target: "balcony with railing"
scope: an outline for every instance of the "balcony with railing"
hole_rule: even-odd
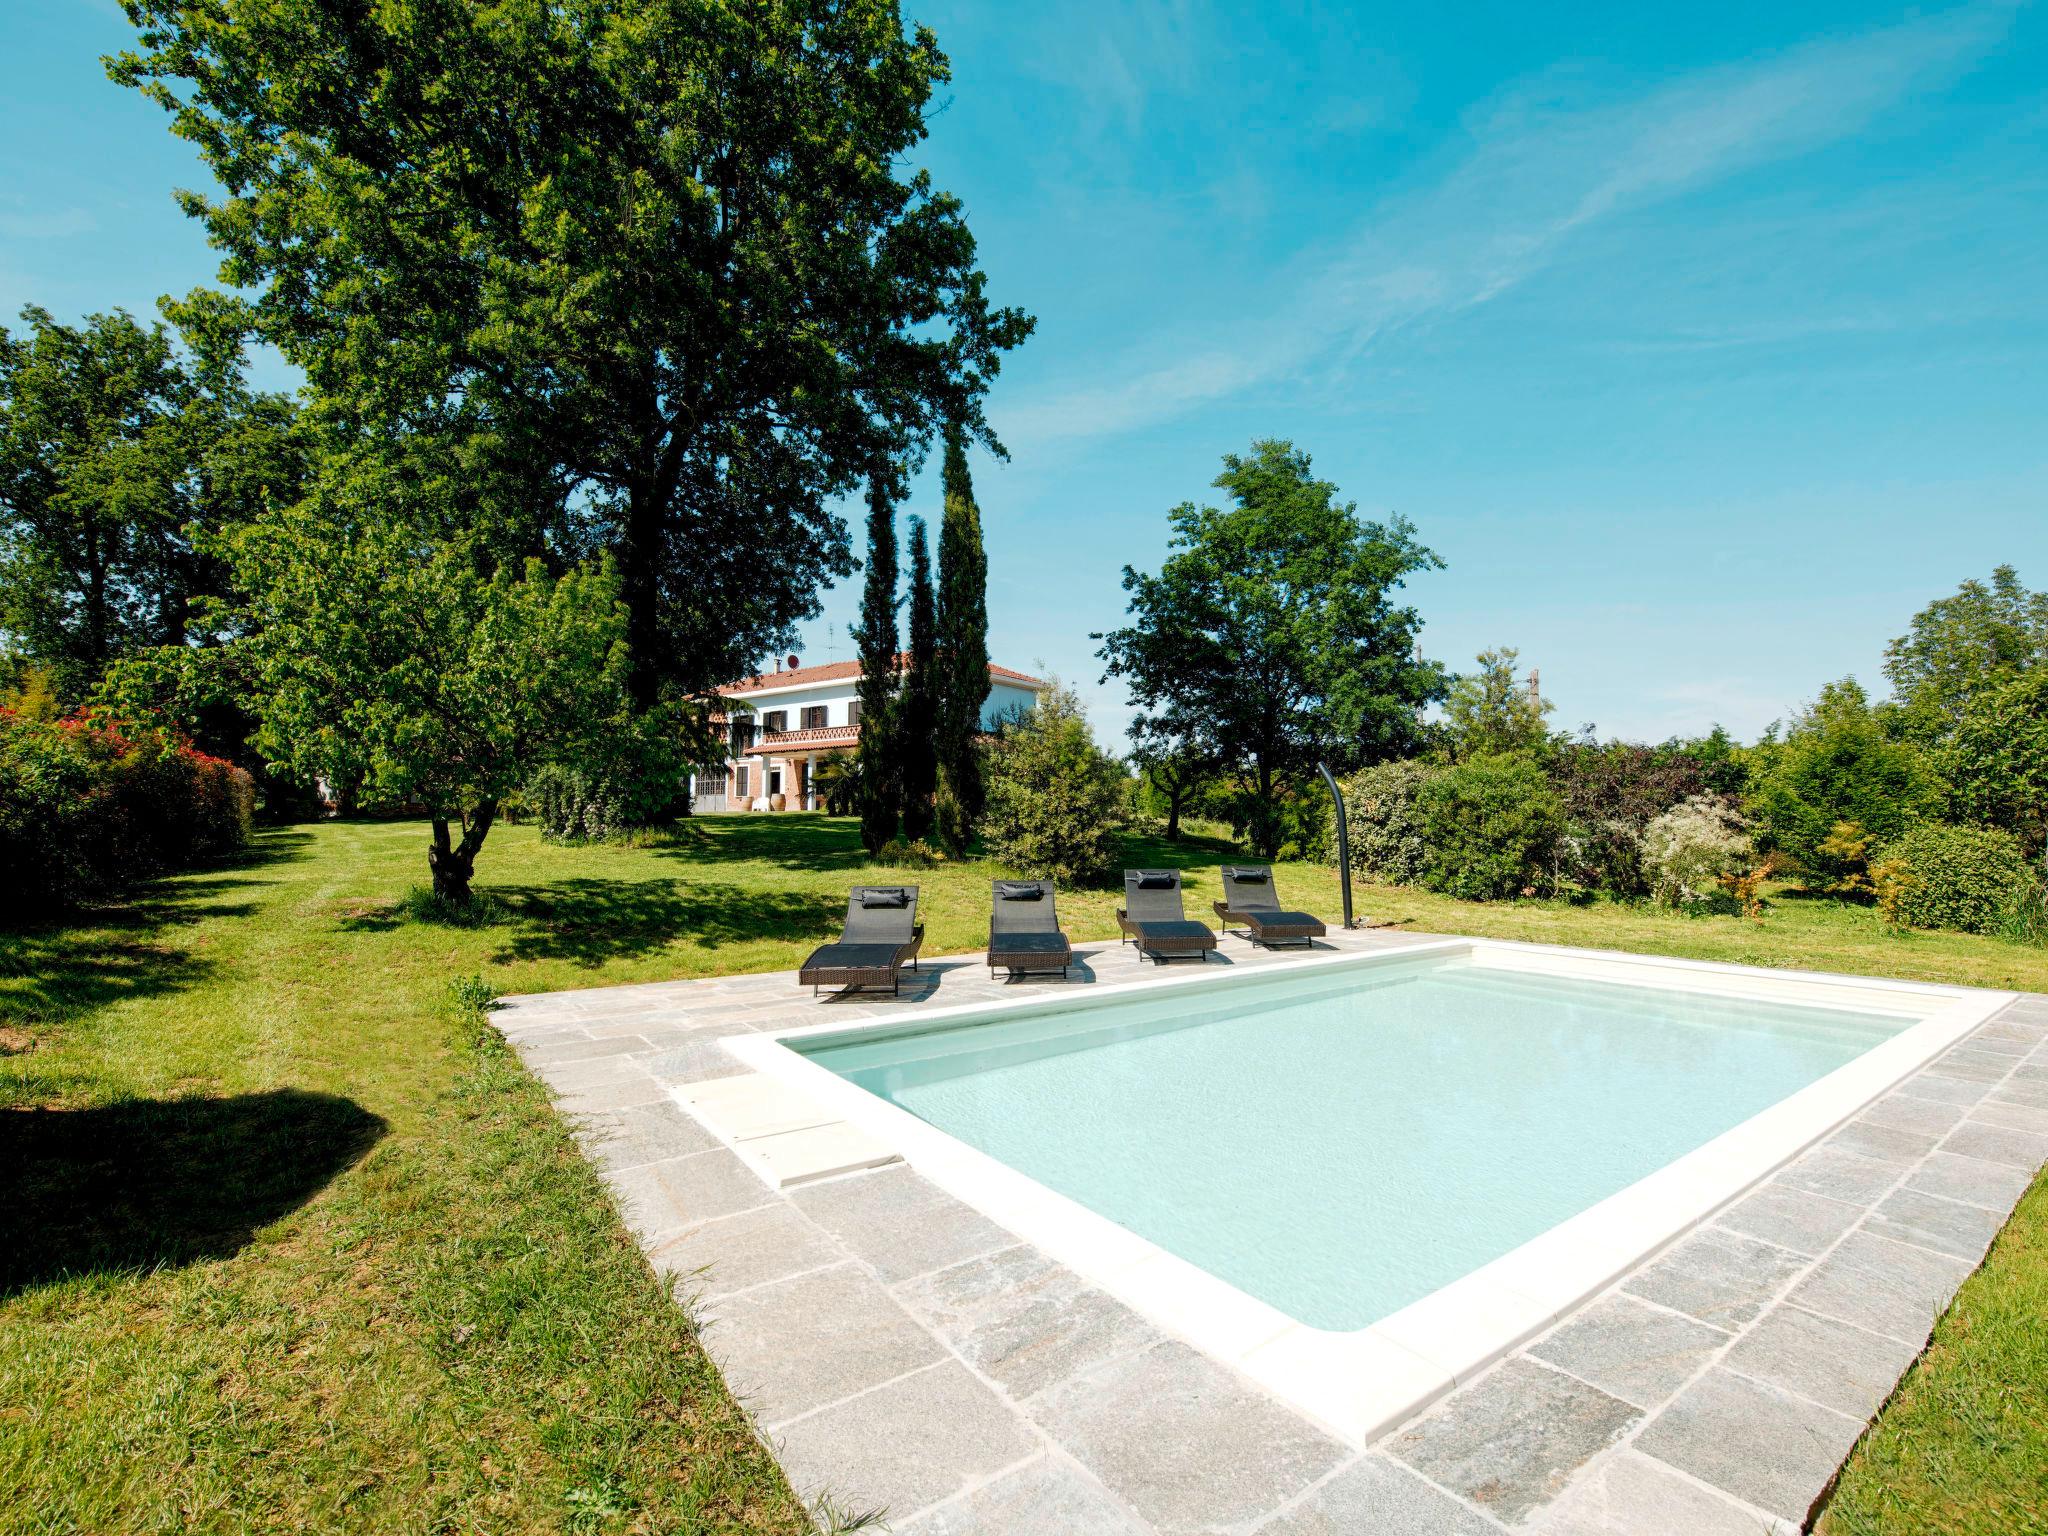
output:
[[[849,749],[857,746],[860,727],[856,724],[841,724],[774,732],[763,732],[746,750],[747,755],[777,755]]]

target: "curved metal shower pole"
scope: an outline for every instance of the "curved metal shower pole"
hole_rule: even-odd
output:
[[[1340,786],[1326,765],[1319,763],[1318,768],[1333,798],[1338,855],[1342,882],[1343,910],[1343,926],[1347,931],[1354,928],[1351,874],[1348,852],[1348,830],[1345,806]]]

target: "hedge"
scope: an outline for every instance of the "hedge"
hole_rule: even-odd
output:
[[[1553,883],[1549,869],[1565,825],[1562,808],[1540,765],[1520,753],[1474,758],[1430,776],[1416,791],[1415,806],[1426,849],[1422,883],[1430,889],[1467,900],[1492,900],[1545,892]]]
[[[1909,926],[1981,933],[1999,931],[2035,884],[2036,877],[2015,838],[2002,831],[1982,827],[1928,823],[1912,828],[1883,847],[1881,860],[1903,866],[1906,877],[1898,903],[1898,918]]]
[[[160,731],[87,718],[37,719],[0,709],[0,864],[10,875],[0,886],[0,908],[23,915],[113,891],[129,881],[172,870],[247,843],[253,820],[255,789],[249,773],[223,760],[195,750]]]

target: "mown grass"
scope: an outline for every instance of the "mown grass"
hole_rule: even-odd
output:
[[[788,967],[836,928],[852,881],[917,881],[930,954],[979,948],[987,932],[987,864],[897,870],[866,864],[850,821],[791,815],[706,819],[638,847],[550,848],[524,827],[495,831],[478,865],[484,908],[461,925],[436,921],[407,893],[425,877],[423,826],[355,823],[265,832],[249,859],[158,884],[132,902],[62,925],[0,937],[0,1532],[189,1530],[773,1532],[801,1530],[802,1514],[655,1282],[536,1084],[450,1005],[450,979],[479,973],[504,993]],[[2048,1199],[2038,1185],[1845,1479],[1833,1518],[1843,1531],[2026,1529],[1945,1519],[1945,1509],[2019,1510],[2009,1489],[2048,1482],[2038,1330],[2030,1355],[2015,1332],[2042,1315]],[[1400,927],[2048,991],[2048,954],[1985,938],[1886,934],[1869,911],[1778,893],[1763,925],[1595,903],[1468,905],[1409,890],[1360,885],[1359,916]],[[1186,867],[1191,914],[1206,915],[1228,847],[1197,838],[1181,845],[1135,840],[1130,861]],[[1339,898],[1331,870],[1288,864],[1276,872],[1282,900],[1334,916]],[[1061,915],[1078,940],[1113,938],[1115,891],[1063,892]]]
[[[2048,1174],[2030,1188],[1978,1272],[1967,1281],[1936,1330],[1933,1340],[1846,1466],[1818,1528],[1826,1536],[2034,1536],[2048,1529]]]
[[[0,1530],[11,1532],[213,1531],[798,1532],[807,1522],[676,1311],[665,1299],[536,1082],[448,1003],[450,976],[489,966],[500,936],[367,920],[417,879],[419,828],[332,826],[265,834],[253,861],[164,883],[132,903],[71,926],[0,936],[0,1013],[10,1048],[0,1070]],[[539,877],[550,854],[514,835],[502,868]],[[540,961],[521,969],[566,983],[577,967]]]

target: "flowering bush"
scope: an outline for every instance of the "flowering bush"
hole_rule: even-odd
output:
[[[160,731],[127,727],[102,719],[78,717],[52,721],[0,709],[0,864],[12,877],[0,886],[0,905],[24,912],[75,900],[239,846],[249,838],[256,794],[249,774],[226,761],[194,750]]]
[[[1740,818],[1717,797],[1696,794],[1648,822],[1641,837],[1642,868],[1656,899],[1666,905],[1681,906],[1710,900],[1727,890],[1726,879],[1738,876],[1752,864],[1752,842]]]

